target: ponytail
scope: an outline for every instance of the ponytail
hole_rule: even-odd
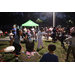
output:
[[[19,41],[20,39],[19,28],[18,30],[17,28],[17,33]]]

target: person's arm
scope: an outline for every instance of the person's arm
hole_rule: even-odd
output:
[[[4,49],[0,50],[0,54],[2,52],[6,52],[3,50],[7,48],[2,48]]]
[[[14,38],[13,38],[10,43],[10,47],[12,45]]]
[[[28,36],[27,34],[23,39],[26,40]]]
[[[40,58],[41,58],[40,54],[34,49],[32,50],[37,53],[39,57]]]
[[[21,52],[24,52],[24,49],[20,43],[21,48],[22,48]]]
[[[46,35],[48,33],[43,32],[43,35]]]
[[[67,38],[63,41],[65,42],[70,41],[71,38]]]

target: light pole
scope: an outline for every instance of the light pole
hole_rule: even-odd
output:
[[[55,12],[53,12],[53,27],[55,27]]]

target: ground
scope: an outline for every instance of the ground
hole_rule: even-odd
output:
[[[67,50],[65,52],[65,49],[62,48],[61,45],[60,41],[55,41],[57,42],[53,43],[54,44],[56,45],[56,51],[55,49],[54,54],[56,54],[58,56],[59,62],[65,62],[65,59],[67,54]],[[42,57],[44,53],[47,53],[48,51],[48,45],[52,43],[53,42],[50,40],[43,40],[43,42],[44,48],[42,50],[40,45],[40,49],[39,53],[41,56]],[[14,62],[15,60],[14,54],[10,53],[5,53],[3,52],[0,54],[4,55],[4,61]],[[4,42],[6,41],[0,41],[0,50],[8,46],[9,46],[10,42],[8,41]],[[72,52],[70,52],[69,59],[68,58],[69,62],[73,62],[73,59]],[[37,47],[38,43],[36,41],[35,43],[35,46],[34,47],[36,51]],[[26,50],[25,47],[25,43],[21,43],[22,47],[23,45],[24,50]],[[65,44],[66,50],[67,48],[67,44],[66,46]],[[39,58],[38,62],[40,60]],[[20,58],[19,59],[20,61]],[[8,59],[9,59],[9,60],[8,61]]]

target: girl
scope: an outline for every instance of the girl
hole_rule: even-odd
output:
[[[34,51],[34,41],[30,42],[31,41],[26,41],[26,52],[22,51],[20,57],[23,62],[35,62],[39,59],[40,55],[35,49]]]
[[[42,27],[38,33],[37,32],[38,40],[38,44],[37,51],[39,51],[39,48],[41,44],[42,48],[44,48],[43,45],[42,39],[42,35],[48,34],[43,32],[43,28]]]

